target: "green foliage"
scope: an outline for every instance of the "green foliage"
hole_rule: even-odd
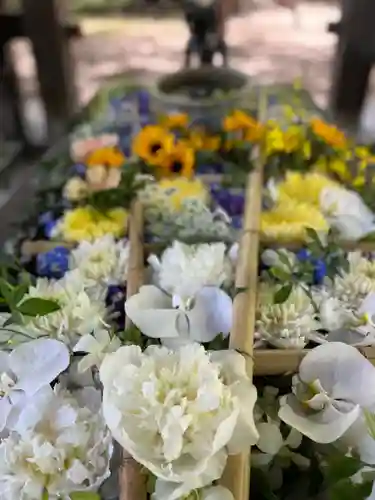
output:
[[[101,500],[101,498],[99,494],[92,492],[87,492],[81,491],[83,492],[74,492],[70,494],[70,499],[73,500]]]
[[[375,440],[375,414],[372,413],[366,410],[364,410],[364,414],[366,422],[370,436]]]
[[[293,289],[293,283],[289,283],[285,285],[278,289],[274,296],[274,303],[276,304],[280,304],[285,302],[289,297]]]

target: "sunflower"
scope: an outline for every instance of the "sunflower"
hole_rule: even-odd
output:
[[[310,121],[311,129],[315,136],[316,136],[334,148],[339,149],[344,149],[347,145],[348,142],[345,134],[333,125],[331,125],[318,118],[312,118]]]
[[[163,161],[161,161],[160,168],[160,172],[163,177],[169,177],[180,176],[188,178],[192,177],[194,169],[195,159],[195,153],[193,149],[183,142],[177,142],[169,153],[165,157]]]
[[[160,122],[160,125],[168,129],[186,129],[189,123],[189,116],[185,113],[173,113],[163,117]]]
[[[114,146],[110,146],[108,147],[104,147],[97,149],[88,155],[85,163],[89,167],[95,167],[99,165],[102,165],[109,168],[119,168],[123,166],[126,160],[124,154],[120,151],[118,147]]]
[[[173,150],[174,144],[174,136],[166,129],[160,126],[152,125],[147,125],[134,137],[132,145],[132,152],[148,164],[156,166],[160,166],[165,160],[165,156]]]

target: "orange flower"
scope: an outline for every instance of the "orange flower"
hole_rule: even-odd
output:
[[[169,129],[182,129],[187,127],[189,122],[189,117],[187,114],[183,113],[174,113],[164,116],[161,121],[161,125]]]
[[[111,168],[112,167],[119,168],[123,166],[126,160],[124,154],[115,146],[110,147],[105,147],[97,149],[87,156],[86,165],[89,167],[94,167],[100,165]]]
[[[204,129],[195,128],[190,134],[186,142],[190,147],[197,151],[216,151],[220,149],[221,144],[221,140],[220,136],[212,135],[208,135]]]
[[[336,127],[327,123],[322,120],[318,118],[311,118],[310,123],[313,133],[318,137],[324,141],[329,145],[335,148],[342,149],[346,147],[348,142],[345,134]]]
[[[232,114],[225,117],[223,123],[223,127],[225,132],[240,132],[239,140],[243,140],[253,142],[258,142],[263,138],[264,134],[264,128],[262,124],[252,117],[246,113],[240,110],[235,110]]]

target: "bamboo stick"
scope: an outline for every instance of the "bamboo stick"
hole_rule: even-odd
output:
[[[75,244],[70,242],[59,241],[41,240],[31,241],[33,240],[25,240],[21,246],[21,252],[22,256],[27,257],[32,257],[37,255],[43,253],[50,251],[58,247],[62,247],[70,249],[74,248]]]
[[[129,227],[129,236],[130,246],[129,265],[127,273],[127,298],[137,293],[143,282],[144,268],[143,233],[143,212],[141,203],[138,200],[133,203],[130,214]],[[142,471],[142,466],[135,461],[123,448],[122,451],[121,465],[119,471],[119,500],[147,500],[147,477]],[[130,321],[126,317],[126,326],[130,326]]]
[[[244,354],[248,376],[253,377],[253,350],[257,297],[258,273],[260,238],[260,223],[262,204],[263,178],[263,159],[259,151],[258,161],[255,170],[249,174],[246,189],[246,198],[243,228],[240,240],[235,282],[238,292],[234,299],[234,309],[232,330],[231,331],[229,348],[237,350]],[[247,453],[228,457],[226,468],[220,483],[231,491],[235,500],[248,500],[250,493],[250,449]],[[259,119],[261,120],[267,109],[266,96],[261,96]]]

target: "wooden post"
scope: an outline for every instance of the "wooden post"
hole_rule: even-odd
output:
[[[22,0],[24,11],[25,34],[31,41],[37,67],[41,95],[46,109],[49,140],[54,141],[67,131],[69,125],[77,110],[77,98],[76,94],[72,59],[69,50],[69,42],[64,33],[60,18],[61,7],[57,0]]]

